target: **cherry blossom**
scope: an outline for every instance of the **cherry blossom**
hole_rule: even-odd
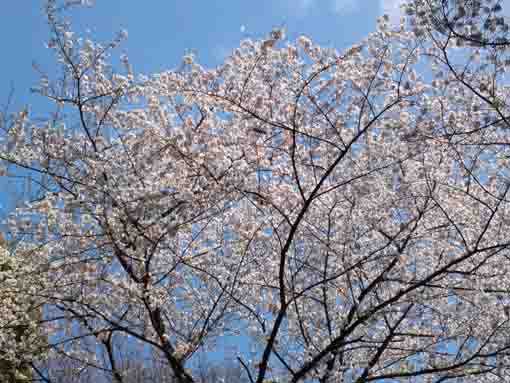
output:
[[[508,225],[510,221],[506,64],[509,58],[497,1],[471,2],[454,16],[465,21],[461,34],[446,18],[450,2],[416,0],[403,5],[407,15],[399,26],[391,26],[387,17],[379,19],[376,31],[345,51],[322,47],[306,36],[288,41],[283,30],[275,29],[263,40],[244,40],[218,68],[206,69],[191,52],[184,55],[181,68],[148,75],[136,75],[124,54],[121,69],[110,64],[110,56],[127,35],[124,31],[107,44],[77,37],[56,1],[48,1],[47,11],[52,33],[48,46],[55,54],[62,76],[53,79],[45,75],[36,91],[59,106],[57,118],[43,124],[24,112],[15,115],[2,143],[0,159],[37,179],[40,196],[18,207],[9,220],[9,238],[19,240],[17,251],[0,253],[0,262],[14,262],[0,273],[0,296],[11,309],[0,312],[1,346],[17,336],[7,327],[22,324],[34,329],[18,345],[38,363],[58,355],[107,374],[113,381],[124,382],[117,357],[124,346],[153,351],[167,363],[178,382],[197,382],[190,364],[200,350],[222,352],[218,340],[227,335],[240,336],[253,350],[251,357],[242,353],[236,356],[250,382],[445,381],[460,378],[475,382],[499,382],[508,379],[510,271]],[[486,14],[484,33],[475,40],[481,12]],[[42,310],[40,317],[28,316],[32,307]],[[47,342],[36,342],[41,331]]]

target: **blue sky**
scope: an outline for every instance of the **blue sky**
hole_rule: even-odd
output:
[[[92,37],[104,41],[108,40],[123,27],[129,32],[129,38],[118,52],[127,51],[136,73],[149,73],[172,68],[179,64],[186,49],[194,49],[199,61],[207,66],[217,65],[244,38],[264,37],[273,27],[285,27],[291,40],[300,34],[306,34],[322,45],[340,48],[346,47],[361,39],[374,29],[376,18],[385,11],[396,14],[399,0],[191,0],[184,1],[168,0],[148,0],[144,2],[125,0],[95,0],[95,7],[74,12],[72,19],[75,26],[80,32],[90,27]],[[29,88],[37,83],[38,76],[32,67],[34,60],[44,70],[51,74],[54,63],[49,51],[43,47],[49,33],[42,11],[43,0],[7,1],[2,8],[2,22],[0,26],[0,45],[4,53],[0,66],[0,104],[5,103],[11,84],[15,89],[14,100],[16,108],[29,103],[33,111],[43,114],[48,110],[49,105],[35,95],[30,95]]]

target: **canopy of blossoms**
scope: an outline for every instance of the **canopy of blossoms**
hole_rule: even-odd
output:
[[[126,35],[122,32],[112,43],[102,44],[75,36],[55,0],[46,6],[52,34],[47,46],[54,51],[62,74],[54,80],[44,76],[37,91],[58,105],[57,117],[41,124],[23,112],[14,117],[4,136],[0,157],[37,181],[38,197],[15,210],[10,220],[9,237],[19,239],[14,254],[0,253],[0,264],[14,263],[0,272],[0,298],[7,309],[0,310],[0,346],[10,358],[17,350],[1,346],[12,343],[29,354],[39,346],[39,358],[66,357],[123,382],[117,359],[124,346],[152,350],[169,364],[178,382],[197,382],[189,363],[200,349],[222,353],[217,340],[226,335],[240,336],[253,353],[236,355],[250,381],[312,382],[423,381],[437,382],[462,377],[474,382],[500,382],[508,378],[510,265],[509,130],[506,74],[510,65],[504,21],[496,2],[407,2],[401,25],[393,28],[383,16],[375,33],[345,51],[323,48],[304,36],[288,42],[282,30],[274,30],[265,40],[243,40],[221,66],[208,70],[186,54],[180,68],[143,76],[135,75],[127,57],[122,56],[123,70],[110,65],[110,54]],[[14,326],[24,319],[33,327],[18,340]],[[454,23],[441,24],[447,9],[456,11]],[[35,303],[43,316],[26,316]]]

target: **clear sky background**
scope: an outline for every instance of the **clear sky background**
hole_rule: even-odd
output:
[[[291,40],[301,34],[306,34],[322,45],[344,48],[358,41],[375,29],[375,19],[385,11],[392,14],[398,21],[398,0],[155,0],[136,1],[132,0],[95,0],[95,6],[73,12],[72,19],[75,30],[82,31],[90,27],[92,39],[108,41],[122,28],[128,30],[129,38],[117,53],[127,52],[136,73],[151,73],[176,67],[187,49],[194,49],[201,64],[208,66],[218,65],[243,38],[263,38],[274,27],[285,27]],[[3,53],[0,63],[0,104],[4,103],[8,96],[10,87],[14,87],[14,109],[30,103],[32,111],[43,114],[49,110],[49,104],[36,95],[31,95],[29,89],[37,83],[38,75],[31,66],[34,61],[50,75],[56,66],[50,52],[43,46],[49,34],[42,10],[43,0],[5,1],[2,5],[2,22],[0,26],[0,44]]]

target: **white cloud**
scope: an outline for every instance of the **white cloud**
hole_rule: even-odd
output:
[[[381,14],[387,14],[390,18],[391,23],[394,24],[399,24],[401,15],[400,6],[403,2],[403,0],[379,0],[380,4]]]

